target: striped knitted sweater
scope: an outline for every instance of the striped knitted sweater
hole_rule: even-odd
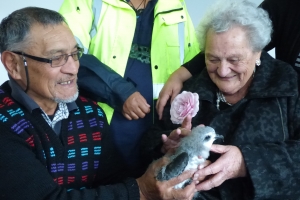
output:
[[[78,109],[70,112],[68,119],[62,120],[61,134],[58,136],[47,123],[42,116],[40,109],[35,109],[31,114],[19,103],[12,98],[10,88],[8,84],[4,83],[0,88],[0,199],[26,200],[47,199],[139,199],[139,191],[135,180],[128,178],[123,180],[122,173],[123,164],[113,145],[105,115],[100,107],[95,103],[83,97],[79,97],[76,102]]]

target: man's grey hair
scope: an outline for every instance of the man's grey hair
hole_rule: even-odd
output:
[[[259,52],[269,43],[271,39],[272,27],[272,23],[267,12],[261,8],[259,8],[253,3],[246,0],[220,0],[215,4],[213,5],[211,9],[208,10],[198,26],[198,38],[200,45],[200,49],[204,52],[206,45],[206,40],[207,34],[210,29],[216,33],[226,32],[227,31],[234,27],[241,27],[245,31],[251,47],[254,52]]]
[[[28,46],[29,38],[29,34],[31,27],[35,24],[40,24],[45,26],[52,25],[56,25],[66,23],[65,19],[62,15],[55,11],[43,8],[33,7],[25,7],[27,8],[20,9],[15,11],[5,18],[2,21],[0,25],[0,53],[7,50],[10,51],[21,51]]]

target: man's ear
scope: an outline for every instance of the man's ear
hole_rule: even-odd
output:
[[[4,51],[1,55],[1,60],[9,75],[10,76],[14,79],[16,80],[21,79],[21,67],[24,67],[19,63],[22,63],[20,56],[17,55],[12,52],[8,51]]]

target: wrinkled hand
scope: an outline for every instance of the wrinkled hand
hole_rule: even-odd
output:
[[[195,170],[191,170],[187,171],[175,178],[171,179],[167,181],[163,181],[161,182],[155,179],[157,173],[161,168],[162,166],[167,165],[169,161],[167,157],[164,157],[152,163],[148,168],[144,175],[137,179],[137,182],[139,186],[141,198],[139,199],[146,200],[172,200],[176,199],[181,200],[191,200],[193,197],[196,191],[194,182],[187,186],[183,189],[174,189],[174,186],[178,184],[187,179],[191,178]]]
[[[236,146],[232,146],[216,145],[213,144],[210,150],[213,152],[222,154],[220,155],[222,156],[213,163],[202,169],[196,172],[199,177],[206,177],[210,175],[210,177],[206,180],[197,185],[196,187],[198,191],[203,191],[209,190],[222,184],[225,180],[241,177],[245,177],[247,172],[246,173],[246,168],[243,156],[240,150]]]
[[[180,143],[181,138],[182,138],[190,134],[192,125],[191,122],[192,117],[189,114],[184,120],[180,128],[178,128],[172,131],[168,137],[164,134],[162,135],[162,139],[163,145],[161,149],[161,152],[165,154],[166,153],[172,149],[174,149],[178,147]]]
[[[125,118],[126,118],[129,120],[135,119],[144,118],[146,114],[150,112],[150,106],[146,101],[144,97],[138,92],[134,92],[133,94],[128,97],[123,105],[123,110],[122,112]]]

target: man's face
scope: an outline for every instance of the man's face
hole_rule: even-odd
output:
[[[47,104],[47,102],[68,102],[73,101],[78,97],[77,80],[77,76],[79,64],[79,61],[74,61],[72,57],[70,56],[65,64],[59,67],[51,68],[51,64],[42,62],[36,61],[25,56],[28,65],[29,87],[27,94],[38,104]],[[65,24],[44,26],[37,24],[31,27],[29,41],[30,39],[29,48],[25,49],[24,53],[39,57],[50,59],[63,54],[69,54],[77,51],[77,44],[71,31]],[[21,72],[21,79],[17,82],[24,88],[26,88],[26,76],[24,68]]]

